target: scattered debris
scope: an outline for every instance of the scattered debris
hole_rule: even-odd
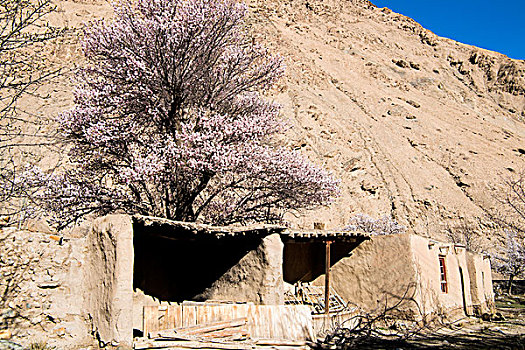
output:
[[[225,349],[229,350],[246,349],[262,349],[269,346],[273,349],[278,349],[285,347],[288,349],[305,349],[306,342],[300,341],[292,341],[273,339],[251,339],[247,327],[248,318],[244,317],[224,322],[215,322],[154,332],[149,334],[149,338],[136,338],[134,349],[138,350],[147,349],[177,348],[188,349]]]
[[[325,314],[325,298],[324,296],[325,292],[323,286],[316,286],[305,283],[299,283],[295,285],[295,290],[285,293],[285,304],[300,305],[308,305],[312,310],[312,314]],[[336,313],[345,310],[345,303],[341,297],[337,294],[333,288],[330,289],[329,313]]]

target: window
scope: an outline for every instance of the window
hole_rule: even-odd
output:
[[[447,276],[446,272],[445,257],[443,256],[439,256],[440,277],[441,285],[441,291],[444,293],[448,293]]]

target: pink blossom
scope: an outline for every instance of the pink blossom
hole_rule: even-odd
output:
[[[337,181],[327,172],[314,166],[299,154],[285,149],[269,147],[271,139],[289,127],[279,117],[280,107],[263,96],[284,73],[283,60],[249,38],[245,31],[246,6],[234,0],[122,0],[113,2],[116,17],[112,22],[96,21],[86,28],[83,47],[89,65],[78,72],[74,107],[58,116],[62,136],[71,142],[70,158],[72,170],[51,176],[48,191],[43,194],[49,208],[62,217],[90,212],[101,214],[117,210],[191,221],[198,220],[218,224],[254,221],[277,221],[285,211],[312,208],[330,203],[338,191]]]

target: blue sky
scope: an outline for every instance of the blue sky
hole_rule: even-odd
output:
[[[454,0],[425,0],[421,1],[407,0],[370,0],[379,7],[387,7],[397,12],[412,18],[428,29],[440,36],[447,37],[468,44],[499,52],[516,59],[525,59],[525,0],[509,0],[505,1],[487,0]]]

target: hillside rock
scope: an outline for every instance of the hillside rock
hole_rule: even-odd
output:
[[[304,145],[301,149],[312,159],[332,170],[342,181],[342,195],[335,205],[313,214],[309,213],[291,219],[301,225],[310,226],[313,217],[325,220],[329,226],[339,226],[357,211],[375,216],[390,214],[413,231],[439,238],[442,230],[441,223],[461,215],[482,216],[493,200],[491,188],[514,170],[525,167],[524,158],[512,150],[524,143],[525,131],[524,119],[525,97],[524,62],[510,59],[506,56],[436,36],[411,19],[365,1],[252,1],[253,23],[259,40],[268,42],[286,58],[288,63],[287,80],[275,98],[284,104],[284,115],[293,120],[295,127],[290,135],[290,145],[299,141]]]

